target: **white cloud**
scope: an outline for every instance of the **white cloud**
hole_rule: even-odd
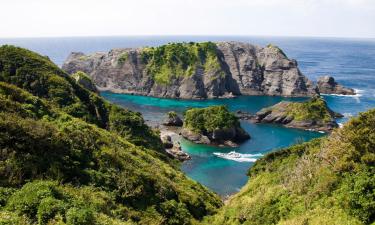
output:
[[[91,0],[1,0],[0,27],[0,37],[25,36],[76,36],[99,35],[133,35],[152,34],[171,35],[182,34],[205,35],[277,35],[300,36],[338,36],[361,37],[375,37],[375,0],[221,0],[109,0],[103,1]]]

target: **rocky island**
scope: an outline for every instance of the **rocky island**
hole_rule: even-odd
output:
[[[253,121],[259,123],[274,123],[283,125],[287,127],[328,132],[335,128],[339,125],[335,122],[335,118],[342,117],[342,115],[334,112],[330,109],[328,107],[325,101],[320,96],[316,96],[305,102],[291,102],[283,101],[273,106],[263,109],[255,114],[251,119]]]
[[[354,89],[345,87],[337,83],[333,77],[329,76],[322,76],[324,77],[320,77],[317,82],[317,87],[320,93],[323,94],[329,94],[348,95],[354,95],[356,94]]]
[[[237,144],[242,142],[248,139],[250,139],[250,135],[246,131],[241,128],[240,124],[239,119],[224,106],[211,106],[206,108],[196,108],[190,109],[185,112],[185,116],[184,125],[181,134],[183,137],[196,143],[207,144],[214,144],[232,146],[237,146]]]
[[[295,60],[289,59],[281,49],[273,45],[262,47],[240,42],[211,42],[191,43],[173,43],[156,47],[114,49],[106,53],[100,52],[87,55],[77,52],[71,53],[61,68],[71,74],[82,71],[88,74],[100,90],[122,93],[128,93],[158,97],[192,99],[199,99],[225,97],[240,95],[312,96],[318,92],[312,81],[311,83],[300,71]]]

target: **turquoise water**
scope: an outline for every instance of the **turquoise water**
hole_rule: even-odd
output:
[[[247,182],[246,172],[254,162],[241,162],[220,158],[212,154],[215,152],[226,152],[234,151],[244,154],[264,154],[278,148],[285,147],[302,140],[308,140],[324,135],[320,133],[286,128],[277,125],[261,124],[253,124],[242,120],[241,126],[250,133],[251,139],[235,148],[210,146],[198,144],[182,139],[181,142],[182,149],[190,154],[192,159],[182,164],[182,169],[187,175],[203,184],[223,196],[236,192]],[[105,91],[102,96],[114,103],[141,112],[148,123],[153,124],[153,122],[162,120],[167,112],[173,110],[181,114],[185,110],[190,107],[205,107],[211,105],[223,104],[228,106],[231,111],[240,110],[254,113],[262,108],[270,106],[282,100],[295,101],[302,101],[306,98],[290,98],[263,96],[243,96],[233,99],[195,100],[184,100],[164,99],[142,96],[110,93]]]
[[[353,97],[331,96],[324,96],[328,104],[332,109],[346,116],[338,122],[344,122],[351,116],[375,107],[375,39],[305,38],[227,36],[135,36],[131,37],[91,37],[69,38],[34,38],[0,39],[0,44],[11,44],[28,48],[51,58],[57,65],[61,65],[71,51],[81,51],[85,53],[90,53],[98,51],[108,51],[113,48],[156,46],[170,42],[193,41],[239,41],[262,45],[272,43],[281,47],[288,57],[296,59],[302,72],[312,80],[316,80],[318,76],[329,74],[334,76],[338,82],[350,87],[360,90],[360,95]],[[247,181],[246,173],[252,162],[238,162],[216,157],[213,152],[230,152],[232,148],[217,148],[210,146],[199,145],[186,141],[182,141],[182,147],[192,156],[192,160],[186,162],[182,165],[182,169],[189,176],[222,195],[226,195],[238,191]],[[152,98],[150,97],[103,93],[104,97],[113,102],[127,108],[142,112],[148,123],[162,119],[166,112],[174,110],[180,113],[188,107],[202,107],[217,104],[226,104],[232,111],[241,110],[253,113],[264,107],[269,106],[283,100],[300,101],[304,98],[289,99],[278,97],[250,96],[244,96],[234,99],[223,99],[200,101],[190,101]],[[303,139],[307,140],[323,135],[319,133],[284,128],[272,125],[262,125],[243,122],[244,127],[253,138],[234,150],[243,153],[265,153],[281,147],[288,146]]]

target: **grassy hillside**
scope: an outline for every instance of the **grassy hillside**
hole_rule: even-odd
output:
[[[97,95],[80,86],[46,58],[27,50],[10,46],[1,46],[0,51],[0,224],[188,224],[216,211],[222,204],[218,197],[201,185],[187,178],[162,151],[160,141],[155,132],[145,125],[141,115],[110,104]]]
[[[162,152],[162,145],[156,133],[146,126],[141,114],[122,109],[115,105],[109,103],[95,93],[91,92],[80,85],[76,83],[75,79],[70,77],[47,58],[25,49],[12,46],[5,45],[0,47],[0,81],[15,85],[23,89],[31,94],[47,101],[49,105],[58,108],[62,111],[74,117],[79,118],[89,123],[94,124],[101,128],[116,132],[127,139],[132,143]]]
[[[309,142],[280,150],[269,154],[257,161],[249,171],[250,178],[246,186],[223,207],[217,215],[206,218],[205,224],[299,224],[303,225],[308,224],[374,224],[375,218],[375,171],[374,167],[375,161],[375,108],[365,113],[360,114],[358,118],[351,119],[342,129],[337,129],[327,138],[316,139]]]

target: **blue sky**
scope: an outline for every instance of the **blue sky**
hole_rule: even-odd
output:
[[[33,37],[56,36],[96,36],[119,35],[244,35],[299,36],[338,37],[354,37],[375,38],[375,0],[129,0],[19,0],[1,0],[0,27],[0,37]]]

